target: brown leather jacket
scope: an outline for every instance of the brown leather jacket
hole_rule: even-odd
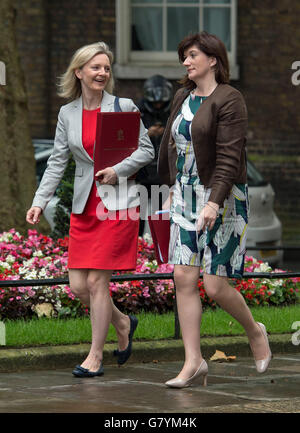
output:
[[[247,183],[246,150],[247,110],[244,98],[238,90],[227,84],[219,84],[209,97],[203,101],[192,122],[191,132],[195,156],[199,178],[204,185],[212,188],[209,200],[222,206],[225,199],[229,194],[234,183]],[[158,172],[162,183],[170,186],[174,184],[177,172],[176,166],[177,152],[171,131],[172,125],[184,100],[188,95],[188,90],[181,88],[174,97],[171,113],[161,142],[158,163]]]

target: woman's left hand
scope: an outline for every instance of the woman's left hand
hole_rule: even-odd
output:
[[[219,205],[213,202],[207,202],[198,219],[197,228],[198,233],[201,229],[204,231],[206,227],[208,230],[212,230],[214,226],[216,220],[218,216],[219,206]]]
[[[108,167],[104,169],[97,172],[95,176],[96,180],[98,180],[100,184],[108,184],[113,185],[117,183],[117,176],[115,171],[112,167]]]
[[[208,201],[204,208],[203,221],[204,219],[204,227],[206,227],[209,229],[207,230],[212,230],[214,226],[216,220],[218,216],[219,206],[219,205],[213,202]]]

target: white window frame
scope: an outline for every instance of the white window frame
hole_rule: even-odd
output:
[[[155,74],[160,74],[169,79],[178,79],[184,74],[185,68],[179,64],[177,52],[151,52],[131,51],[131,7],[130,0],[116,0],[116,63],[114,66],[114,74],[117,78],[126,79],[146,79]],[[228,54],[230,65],[230,78],[236,81],[239,77],[239,68],[236,61],[237,49],[237,0],[231,0],[231,50]],[[212,3],[208,6],[216,6],[217,4]],[[200,21],[202,18],[202,14],[200,14]]]

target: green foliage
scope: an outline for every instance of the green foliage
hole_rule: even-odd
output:
[[[75,168],[75,162],[72,156],[70,156],[69,161],[62,180],[58,189],[57,195],[60,199],[56,207],[56,212],[54,217],[55,227],[51,235],[54,239],[62,238],[69,234],[70,221],[70,217],[72,206],[73,192],[73,188]]]

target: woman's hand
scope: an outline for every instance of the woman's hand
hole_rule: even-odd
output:
[[[31,224],[36,224],[40,222],[40,216],[42,212],[42,208],[35,206],[33,207],[31,207],[27,212],[26,217],[26,221]]]
[[[95,176],[96,180],[98,180],[100,184],[108,184],[113,185],[117,183],[117,175],[115,171],[112,167],[108,167],[104,169],[97,172]]]
[[[197,232],[200,232],[200,230],[204,230],[203,231],[207,228],[208,230],[212,230],[214,226],[216,220],[218,216],[219,206],[218,204],[209,201],[201,212],[197,221],[197,227],[196,225]]]
[[[149,137],[158,137],[162,135],[163,135],[164,131],[164,127],[161,125],[153,125],[149,127],[148,132]]]

